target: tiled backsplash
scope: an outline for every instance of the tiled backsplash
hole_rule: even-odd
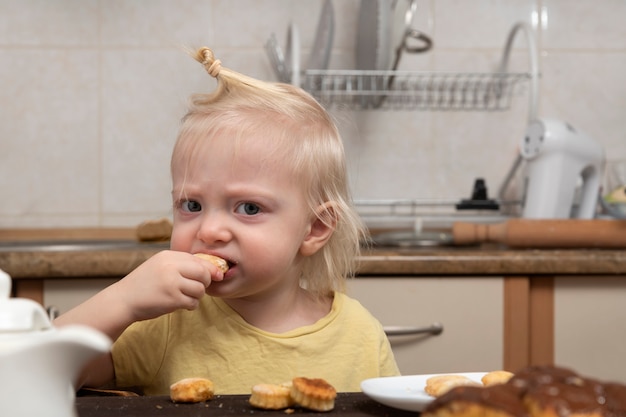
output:
[[[273,31],[283,46],[289,22],[299,26],[304,62],[312,46],[321,0],[0,0],[0,192],[0,227],[132,226],[146,219],[170,215],[169,156],[189,94],[213,89],[214,83],[196,62],[184,54],[183,47],[211,46],[224,65],[256,77],[275,79],[263,45]],[[492,71],[498,64],[508,31],[516,21],[528,22],[536,29],[541,65],[539,116],[565,119],[603,144],[609,159],[626,158],[626,25],[626,0],[419,0],[415,26],[432,37],[435,48],[427,54],[402,56],[401,70]],[[469,195],[474,177],[484,177],[493,194],[511,165],[528,116],[526,92],[515,100],[511,109],[503,112],[334,111],[345,139],[354,194],[357,199],[458,199]],[[359,0],[335,0],[336,28],[331,68],[353,68]],[[512,71],[527,71],[526,46],[522,36],[516,42],[512,58]]]

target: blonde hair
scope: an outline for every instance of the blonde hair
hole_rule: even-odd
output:
[[[337,128],[331,117],[316,100],[303,90],[288,84],[260,81],[221,66],[209,48],[201,48],[193,55],[217,81],[217,88],[211,93],[192,95],[188,111],[184,118],[172,156],[172,163],[179,162],[183,153],[190,157],[191,151],[202,140],[226,129],[237,138],[268,132],[265,136],[276,142],[273,148],[290,168],[295,180],[302,186],[312,214],[335,230],[324,247],[304,260],[301,285],[317,295],[324,296],[333,291],[345,291],[345,278],[353,276],[360,251],[360,241],[365,235],[363,225],[351,201],[348,184],[343,144]]]

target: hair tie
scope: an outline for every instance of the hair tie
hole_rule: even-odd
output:
[[[209,75],[215,78],[220,74],[221,68],[221,62],[219,59],[215,59],[213,53],[210,49],[205,47],[201,52],[204,59],[203,59],[202,63]]]
[[[216,60],[208,67],[207,71],[209,75],[215,78],[220,74],[221,68],[221,62],[218,58],[218,60]]]

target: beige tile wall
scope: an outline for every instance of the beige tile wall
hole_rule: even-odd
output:
[[[311,47],[322,0],[0,0],[0,227],[127,226],[170,213],[168,162],[179,121],[189,94],[213,88],[213,83],[196,63],[182,52],[182,46],[212,46],[225,65],[257,77],[275,79],[262,45],[273,31],[283,44],[289,21],[298,24],[305,61]],[[507,33],[517,20],[535,24],[540,49],[541,77],[540,116],[563,118],[601,142],[609,158],[626,158],[626,27],[622,23],[626,14],[626,0],[419,0],[415,25],[433,37],[436,48],[428,54],[402,57],[401,70],[491,71],[497,65]],[[457,199],[468,195],[474,177],[484,177],[493,193],[508,170],[528,115],[527,96],[521,94],[508,112],[441,112],[395,111],[335,112],[345,138],[355,198],[376,199],[415,198],[422,199]],[[359,0],[335,0],[336,36],[331,64],[332,68],[352,68]],[[512,56],[512,70],[527,70],[526,47],[521,36]]]

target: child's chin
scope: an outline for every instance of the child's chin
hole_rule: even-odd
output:
[[[206,290],[205,293],[208,295],[216,297],[222,297],[226,296],[228,291],[226,290],[225,285],[226,285],[228,280],[224,279],[223,281],[212,281],[210,285]]]

